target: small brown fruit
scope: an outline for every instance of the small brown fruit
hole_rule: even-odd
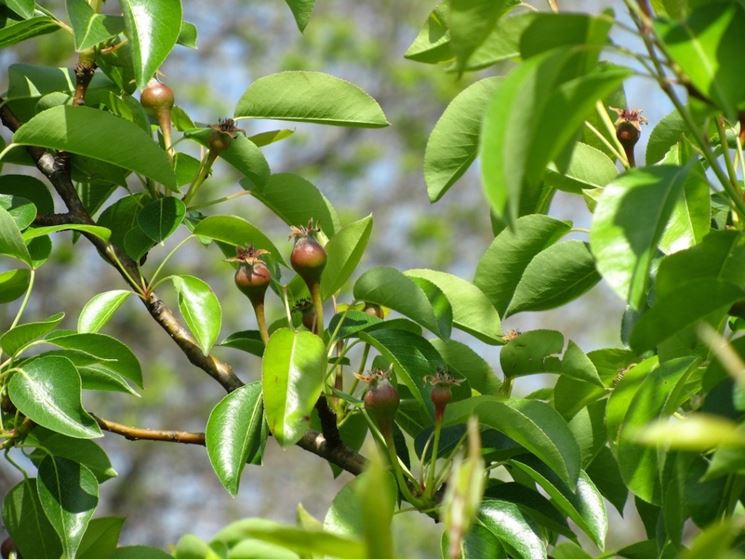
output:
[[[174,94],[170,87],[153,78],[148,83],[142,91],[140,100],[142,105],[148,113],[156,116],[162,111],[170,111],[174,104]]]

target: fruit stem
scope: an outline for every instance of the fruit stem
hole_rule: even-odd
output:
[[[262,301],[255,304],[252,303],[254,310],[261,338],[265,346],[268,344],[269,338],[268,330],[265,317],[264,306],[264,302]]]
[[[162,133],[164,142],[164,146],[169,157],[172,161],[174,158],[174,149],[172,141],[172,128],[171,109],[163,109],[158,111],[157,117],[158,123]]]
[[[440,439],[442,424],[442,417],[435,420],[434,433],[434,437],[429,468],[429,474],[427,482],[425,486],[427,495],[430,496],[434,494],[435,488],[435,479],[436,467],[438,456]]]
[[[35,269],[30,269],[29,283],[21,304],[11,325],[9,329],[14,328],[18,323],[28,304],[32,290],[33,290],[35,277]]]
[[[196,194],[199,188],[208,176],[214,162],[217,158],[218,154],[213,150],[209,150],[205,159],[203,160],[198,173],[188,189],[182,200],[187,206]]]
[[[323,338],[325,326],[324,326],[323,303],[320,288],[320,282],[315,282],[310,287],[311,298],[314,306],[316,325],[316,331],[317,335]]]
[[[388,457],[396,480],[400,490],[406,501],[407,501],[419,509],[423,504],[421,500],[412,494],[401,470],[397,455],[395,449],[395,445],[392,434],[386,434],[384,437],[385,445]]]

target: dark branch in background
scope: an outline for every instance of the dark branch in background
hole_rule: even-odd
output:
[[[34,225],[45,226],[51,226],[76,223],[75,219],[71,215],[70,213],[64,213],[62,214],[57,214],[37,215],[33,222]]]
[[[144,292],[145,282],[138,265],[119,247],[90,234],[82,233],[94,245],[103,259],[114,267],[131,287],[140,294],[140,298],[152,317],[176,343],[192,364],[204,371],[218,382],[229,393],[244,384],[234,373],[229,364],[211,355],[204,355],[193,337],[179,321],[171,309],[153,292]],[[67,207],[68,213],[40,217],[41,222],[74,223],[92,225],[96,224],[84,206],[71,180],[68,154],[61,153],[55,154],[30,145],[27,150],[34,160],[38,169],[46,176]],[[362,472],[366,462],[363,456],[343,445],[337,429],[335,420],[325,401],[322,400],[328,414],[321,413],[324,434],[308,431],[297,444],[302,448],[319,456],[356,475]],[[204,444],[202,434],[135,429],[135,439],[165,440],[190,444]],[[5,126],[14,132],[22,124],[0,97],[0,118]],[[132,434],[132,428],[97,418],[102,428],[127,436],[123,429]],[[201,435],[202,443],[195,440],[178,440],[181,435],[187,438]],[[153,432],[167,438],[153,438]]]
[[[366,460],[359,454],[343,446],[337,445],[330,445],[326,440],[323,435],[314,431],[308,431],[297,444],[302,448],[334,464],[355,475],[359,475],[365,468]],[[165,430],[157,430],[133,427],[98,417],[94,415],[95,420],[103,430],[120,435],[131,441],[143,440],[180,443],[185,444],[205,445],[205,433],[196,432]]]
[[[323,434],[329,447],[333,448],[344,445],[338,430],[336,414],[329,408],[327,400],[325,396],[321,396],[318,400],[315,407],[318,412]]]

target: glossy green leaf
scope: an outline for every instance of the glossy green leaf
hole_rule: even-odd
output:
[[[66,333],[62,335],[47,336],[45,342],[67,349],[83,352],[99,361],[86,367],[95,370],[99,369],[108,370],[134,382],[139,387],[143,387],[143,381],[141,368],[136,356],[129,347],[117,339],[107,335],[96,333]]]
[[[587,243],[577,240],[570,240],[549,246],[534,257],[525,269],[506,312],[506,316],[525,311],[545,310],[561,306],[577,298],[593,287],[600,279],[594,260]]]
[[[492,65],[498,62],[519,57],[520,53],[519,43],[521,36],[536,16],[536,12],[524,12],[514,15],[508,15],[499,19],[491,32],[480,46],[473,52],[466,65],[465,70],[478,70]]]
[[[449,2],[441,1],[429,15],[424,25],[419,31],[414,40],[408,48],[404,55],[405,58],[419,62],[435,64],[449,59],[453,57],[450,41],[450,36],[448,28]]]
[[[553,547],[552,556],[555,559],[592,559],[592,556],[585,551],[578,545],[573,542],[565,541]]]
[[[8,212],[14,220],[19,230],[23,230],[32,224],[37,214],[36,206],[27,199],[21,196],[13,195],[0,194],[0,206]]]
[[[0,254],[7,255],[22,261],[30,265],[31,263],[31,258],[20,231],[12,215],[5,209],[0,206]]]
[[[620,514],[622,515],[628,495],[628,491],[621,475],[617,461],[610,449],[606,446],[601,448],[599,452],[587,469],[587,473],[605,498],[613,505]]]
[[[428,269],[412,269],[404,273],[409,277],[425,279],[435,284],[444,293],[453,309],[453,325],[486,343],[493,344],[502,343],[501,327],[499,315],[489,300],[480,289],[468,281],[451,274]]]
[[[731,283],[719,280],[701,279],[679,284],[674,292],[656,299],[651,309],[644,313],[635,325],[630,338],[631,347],[640,352],[651,349],[680,331],[703,320],[711,313],[719,311],[723,313],[734,303],[745,298],[745,289]]]
[[[525,270],[536,255],[556,241],[570,230],[571,225],[544,215],[530,215],[518,219],[514,225],[514,230],[504,229],[494,240],[479,261],[473,282],[490,300],[500,315],[504,315]]]
[[[745,49],[745,38],[741,31],[745,25],[745,10],[737,4],[716,4],[698,7],[684,22],[674,22],[666,20],[655,20],[655,29],[668,54],[698,90],[711,99],[730,116],[734,117],[737,106],[745,97],[745,78],[738,70],[740,62],[737,53]]]
[[[522,559],[538,559],[547,557],[546,545],[538,535],[535,528],[514,503],[493,499],[487,499],[482,502],[477,521],[482,526],[494,535],[509,551],[511,556]]]
[[[181,200],[173,197],[156,199],[144,206],[137,216],[137,223],[144,233],[154,242],[161,242],[168,238],[178,227],[185,217],[186,211],[186,206]]]
[[[500,78],[490,77],[479,81],[471,85],[454,98],[445,110],[432,131],[427,142],[424,158],[424,175],[430,202],[438,201],[468,169],[477,155],[482,118]]]
[[[243,386],[225,396],[213,409],[207,422],[205,432],[207,451],[211,464],[222,484],[231,495],[235,496],[238,491],[241,474],[246,463],[251,461],[254,454],[262,448],[261,439],[262,426],[264,419],[260,383],[254,382]]]
[[[394,559],[394,548],[392,528],[392,524],[397,495],[392,477],[382,456],[378,454],[372,458],[364,474],[360,476],[355,488],[355,492],[358,499],[363,521],[362,530],[366,551],[365,557],[374,557],[378,559]],[[394,488],[393,492],[385,489]]]
[[[31,145],[64,151],[103,161],[134,171],[170,187],[175,187],[176,181],[170,162],[164,151],[140,128],[135,124],[106,112],[83,106],[79,107],[57,106],[41,112],[25,123],[14,133],[13,142],[22,145]],[[117,142],[111,142],[111,137],[117,137]]]
[[[92,440],[73,438],[50,431],[42,427],[36,427],[27,437],[24,441],[24,445],[38,449],[33,452],[32,457],[38,456],[42,459],[48,455],[58,456],[86,466],[96,477],[99,482],[103,482],[118,475],[103,449]]]
[[[262,185],[270,178],[271,171],[263,153],[253,141],[242,134],[238,134],[226,149],[219,153],[219,157],[228,163],[247,178],[251,184]],[[213,129],[209,127],[187,131],[186,136],[198,142],[205,147],[209,147],[209,139]]]
[[[600,378],[597,369],[592,361],[579,347],[574,341],[570,340],[569,341],[561,363],[561,374],[586,382],[593,383],[604,389],[604,384]]]
[[[84,0],[66,0],[66,6],[73,32],[75,47],[77,52],[89,49],[106,40],[124,31],[124,21],[121,17],[99,14]]]
[[[450,9],[448,19],[451,41],[451,48],[456,57],[459,71],[463,69],[473,53],[486,39],[493,29],[498,19],[510,8],[516,3],[511,0],[450,0],[449,5]]]
[[[186,275],[172,276],[170,278],[178,294],[179,309],[190,330],[197,340],[203,354],[208,355],[211,348],[217,341],[222,323],[222,310],[219,300],[208,284],[197,277]]]
[[[680,382],[685,382],[687,375],[695,364],[693,358],[682,358],[666,362],[645,377],[627,409],[619,435],[617,454],[620,470],[627,487],[638,497],[646,502],[657,505],[661,504],[664,490],[661,484],[661,472],[665,469],[666,455],[655,448],[643,447],[632,441],[632,437],[635,432],[655,418],[668,415],[677,410],[679,403],[679,391],[675,389]]]
[[[692,171],[673,210],[666,228],[659,243],[659,249],[668,254],[688,248],[699,243],[709,231],[711,226],[710,187],[703,173],[698,171]]]
[[[326,299],[341,289],[357,267],[363,255],[369,240],[373,225],[372,214],[347,225],[338,231],[325,247],[327,254],[327,262],[321,277],[321,291],[323,299]]]
[[[55,328],[61,321],[64,317],[64,313],[57,313],[42,321],[21,324],[5,332],[0,338],[0,346],[4,352],[10,355],[15,355],[29,343],[39,338],[44,336]]]
[[[573,149],[571,157],[566,168],[560,172],[553,163],[549,167],[545,179],[547,184],[557,189],[580,194],[583,189],[603,187],[619,174],[613,161],[604,153],[600,150],[581,142],[577,142]]]
[[[568,50],[558,49],[531,58],[507,75],[499,85],[487,109],[483,127],[481,144],[482,176],[485,194],[496,215],[508,223],[513,223],[523,212],[535,207],[541,194],[540,183],[548,164],[560,155],[594,107],[596,101],[613,92],[628,75],[628,70],[607,66],[568,79],[562,72],[568,67],[573,67],[584,55]]]
[[[28,19],[33,17],[35,9],[35,0],[5,0],[4,5],[24,19]]]
[[[353,289],[353,293],[356,300],[374,303],[390,308],[409,318],[436,334],[440,334],[439,324],[431,304],[424,292],[409,278],[394,268],[388,267],[377,267],[369,270],[357,279]]]
[[[81,388],[80,377],[72,362],[61,356],[42,356],[22,363],[8,383],[8,395],[15,406],[25,415],[36,423],[52,431],[75,438],[94,438],[103,436],[96,422],[81,406]]]
[[[48,214],[54,212],[54,202],[47,186],[37,178],[26,175],[21,175],[5,174],[0,179],[0,193],[24,197],[32,202],[37,208],[37,214]]]
[[[617,443],[625,415],[634,399],[636,394],[645,378],[658,366],[659,361],[657,356],[651,356],[619,372],[618,380],[614,384],[613,391],[610,396],[606,408],[606,417],[605,421],[608,439],[612,444]]]
[[[121,305],[132,295],[133,291],[121,290],[113,290],[97,294],[93,297],[85,304],[78,317],[77,328],[78,332],[83,333],[96,333],[111,319]]]
[[[533,464],[529,461],[513,460],[511,464],[536,482],[549,496],[554,506],[570,519],[586,534],[590,537],[600,550],[603,550],[608,529],[608,519],[604,499],[587,474],[581,470],[578,479],[576,489],[572,491],[549,471],[539,464]]]
[[[561,371],[561,364],[559,356],[563,349],[564,343],[564,337],[560,332],[549,330],[536,330],[522,333],[516,338],[507,343],[500,353],[500,363],[505,376],[512,377],[530,374]]]
[[[30,280],[30,271],[26,269],[14,269],[0,273],[0,303],[7,303],[15,300],[22,296],[27,290]]]
[[[23,234],[24,241],[28,242],[34,239],[54,233],[62,231],[77,231],[95,236],[107,242],[111,235],[111,231],[105,227],[93,225],[75,224],[64,224],[59,225],[35,227],[27,229]]]
[[[243,180],[242,185],[279,217],[289,225],[300,226],[306,226],[311,217],[328,237],[332,237],[340,226],[338,215],[329,200],[311,183],[300,176],[288,173],[279,173],[271,175],[264,185],[254,186]]]
[[[276,261],[286,266],[282,255],[269,238],[251,223],[237,216],[227,215],[223,216],[210,216],[201,221],[194,229],[193,233],[199,236],[242,247],[252,245],[257,248],[268,250]]]
[[[265,347],[258,330],[247,330],[234,333],[218,344],[223,347],[228,347],[240,350],[261,357],[263,354]]]
[[[662,160],[671,148],[679,142],[688,129],[681,115],[677,110],[674,110],[659,121],[651,131],[647,145],[646,154],[646,165],[652,165]]]
[[[319,530],[309,530],[272,523],[264,525],[245,526],[242,532],[244,537],[275,545],[302,554],[315,554],[324,555],[340,559],[367,559],[365,547],[362,541]]]
[[[285,0],[285,1],[292,12],[299,31],[303,32],[309,21],[315,4],[315,0]]]
[[[453,323],[453,310],[450,302],[443,291],[434,283],[426,279],[418,277],[411,277],[416,286],[422,291],[429,300],[437,321],[439,335],[444,338],[450,337]]]
[[[143,88],[157,71],[177,42],[180,33],[182,21],[182,10],[180,0],[122,0],[121,5],[128,37],[132,46],[132,55],[136,79],[138,87]]]
[[[53,32],[61,28],[54,18],[46,16],[38,16],[18,22],[14,24],[5,26],[0,29],[0,48],[5,48],[15,44],[37,36]]]
[[[91,520],[78,548],[78,552],[77,559],[99,559],[103,557],[110,557],[115,550],[117,546],[122,527],[124,523],[124,518],[116,517],[103,517],[101,518],[95,518]]]
[[[669,219],[686,183],[690,167],[657,166],[632,169],[606,186],[597,203],[590,234],[590,244],[598,269],[611,288],[634,308],[640,308],[645,296],[651,262]]]
[[[357,335],[364,341],[374,347],[392,363],[395,371],[397,380],[410,390],[414,398],[423,408],[430,404],[424,400],[425,384],[424,378],[433,374],[439,368],[443,367],[444,363],[439,354],[427,340],[413,333],[400,330],[381,329],[368,332],[361,332]]]
[[[580,455],[579,448],[566,422],[557,411],[546,404],[537,400],[527,399],[501,399],[489,396],[481,396],[450,404],[446,410],[445,425],[463,423],[471,414],[477,415],[482,425],[491,427],[501,432],[528,450],[548,466],[565,483],[573,490],[576,486],[580,468]]]
[[[278,130],[272,130],[251,135],[247,138],[258,147],[262,147],[286,139],[294,134],[294,129],[280,129]]]
[[[461,559],[479,559],[485,557],[492,559],[504,559],[507,557],[505,552],[498,539],[489,531],[480,524],[475,524],[463,540],[460,551],[462,555]],[[441,543],[442,559],[448,558],[450,546],[446,532],[443,531]]]
[[[60,538],[65,556],[75,557],[83,536],[98,503],[99,486],[95,476],[86,467],[64,458],[49,456],[39,465],[37,487],[40,502],[47,517]]]
[[[281,328],[272,334],[265,350],[262,365],[262,386],[266,420],[273,435],[282,446],[292,445],[300,439],[309,427],[311,413],[322,391],[326,366],[326,356],[324,343],[319,337],[307,331],[295,332],[286,328]]]
[[[57,535],[45,514],[37,492],[37,480],[33,478],[27,478],[11,489],[5,496],[3,502],[3,519],[4,525],[12,537],[23,556],[41,559],[59,559],[62,552],[62,546]]]
[[[429,341],[442,357],[449,370],[468,380],[470,387],[484,395],[497,395],[501,384],[495,373],[485,359],[473,349],[467,345],[454,340],[447,340],[435,339]]]
[[[243,94],[238,103],[235,113],[236,118],[265,118],[283,120],[311,122],[333,125],[360,127],[383,127],[389,124],[382,110],[376,101],[356,85],[336,77],[319,72],[301,71],[288,71],[269,75],[255,80]]]

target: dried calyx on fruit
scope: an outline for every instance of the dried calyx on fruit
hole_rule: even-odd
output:
[[[432,386],[430,398],[434,405],[435,409],[435,420],[437,424],[442,421],[444,413],[446,407],[452,399],[452,386],[459,386],[464,380],[455,378],[444,369],[437,369],[435,374],[424,377],[424,381]]]
[[[225,150],[230,146],[233,140],[238,134],[245,132],[241,129],[236,127],[234,119],[228,118],[223,119],[219,119],[218,123],[210,126],[212,130],[208,138],[208,146],[211,152],[216,155]]]
[[[647,124],[648,120],[641,114],[643,109],[635,109],[608,107],[617,114],[617,118],[614,124],[616,127],[616,136],[624,149],[630,166],[635,166],[635,161],[633,148],[640,138],[641,130],[641,125]]]
[[[321,275],[327,260],[327,255],[325,250],[316,239],[316,235],[320,230],[311,219],[306,227],[301,227],[291,226],[290,238],[294,240],[294,246],[291,255],[291,264],[293,268],[304,280],[310,289],[320,281]]]
[[[264,299],[266,291],[271,282],[271,272],[261,256],[270,252],[263,249],[258,249],[251,246],[245,248],[238,248],[235,257],[227,261],[240,263],[234,275],[235,283],[239,290],[249,298],[254,309],[262,338],[266,344],[268,340],[268,332],[266,326],[264,314]]]
[[[375,369],[367,374],[355,375],[358,379],[369,384],[368,388],[363,397],[365,409],[378,427],[386,442],[392,442],[395,415],[400,403],[400,396],[397,389],[389,380],[389,372],[379,369]]]

